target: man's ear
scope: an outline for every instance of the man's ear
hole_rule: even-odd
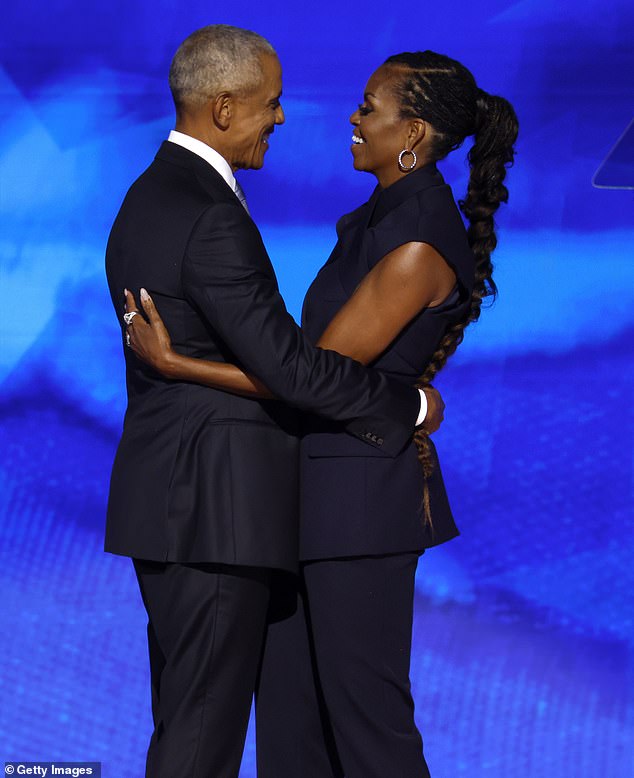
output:
[[[211,109],[212,119],[215,125],[221,130],[225,131],[229,128],[233,114],[233,98],[229,93],[223,92],[214,97],[211,102]]]

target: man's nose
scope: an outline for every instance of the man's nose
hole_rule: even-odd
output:
[[[276,110],[275,123],[275,124],[280,125],[284,123],[285,121],[285,115],[283,109],[281,105],[279,105]]]

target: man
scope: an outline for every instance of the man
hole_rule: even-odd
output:
[[[265,627],[272,571],[296,569],[297,465],[294,411],[281,402],[259,401],[159,377],[126,351],[128,403],[124,428],[113,468],[106,534],[106,551],[132,556],[147,613],[155,729],[149,746],[146,775],[150,778],[228,778],[238,774]],[[111,231],[106,260],[109,285],[116,312],[122,318],[124,288],[148,287],[178,351],[188,355],[243,365],[286,404],[346,422],[350,433],[396,454],[410,438],[416,422],[425,419],[426,402],[415,389],[394,382],[338,354],[313,348],[285,310],[270,262],[233,174],[236,169],[261,168],[273,128],[283,123],[281,66],[270,44],[255,33],[226,26],[210,26],[193,33],[178,49],[170,69],[170,86],[176,106],[176,130],[161,147],[152,166],[131,186]]]

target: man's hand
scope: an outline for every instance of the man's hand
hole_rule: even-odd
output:
[[[439,428],[444,418],[444,413],[445,405],[439,392],[433,386],[428,386],[423,388],[423,390],[426,396],[428,405],[427,413],[424,421],[421,427],[429,434],[436,432]]]

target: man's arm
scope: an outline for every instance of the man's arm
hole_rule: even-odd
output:
[[[418,390],[392,380],[332,351],[314,348],[287,311],[277,286],[271,265],[256,227],[243,210],[231,204],[218,204],[211,207],[202,215],[190,238],[183,267],[183,286],[188,297],[244,366],[266,385],[274,395],[294,406],[336,420],[347,421],[349,432],[391,453],[398,453],[411,436],[420,407]]]
[[[176,352],[172,347],[170,336],[149,294],[142,288],[140,292],[142,307],[147,317],[147,322],[142,316],[134,317],[128,327],[128,344],[139,358],[151,366],[166,378],[197,383],[253,399],[276,399],[261,381],[232,364],[189,357]],[[426,403],[422,403],[417,426],[424,420],[424,429],[429,433],[436,432],[443,420],[444,404],[440,395],[433,387],[428,386],[423,389]],[[139,313],[134,295],[125,289],[126,312]],[[346,339],[339,339],[336,351],[348,357]],[[360,344],[353,330],[349,343],[350,349]],[[342,332],[339,326],[336,331]]]

